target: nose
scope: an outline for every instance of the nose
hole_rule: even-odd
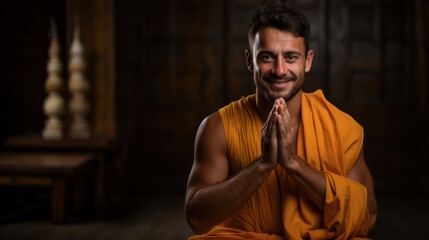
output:
[[[274,70],[273,68],[274,72],[273,73],[278,76],[282,76],[286,75],[288,70],[287,65],[287,63],[282,59],[277,59],[277,61],[275,61]]]

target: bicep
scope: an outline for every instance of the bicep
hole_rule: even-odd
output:
[[[374,193],[374,189],[373,180],[371,174],[366,164],[365,157],[364,159],[363,146],[361,150],[361,151],[354,165],[350,171],[347,177],[350,179],[354,180],[364,185],[370,193]]]
[[[369,209],[370,218],[369,229],[373,228],[375,224],[377,216],[377,203],[375,198],[373,180],[369,170],[366,164],[363,154],[363,147],[356,162],[348,175],[348,178],[352,179],[364,185],[367,189],[368,211]]]
[[[220,114],[217,112],[208,117],[201,123],[196,136],[194,154],[194,163],[189,177],[188,184],[187,195],[193,194],[201,188],[205,186],[215,184],[223,181],[228,177],[229,165],[226,155],[226,145],[225,134]]]

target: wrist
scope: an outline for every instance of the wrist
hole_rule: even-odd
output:
[[[286,160],[283,166],[284,169],[289,172],[294,172],[299,170],[302,160],[296,155],[292,154],[289,156],[289,158],[287,162]]]
[[[264,156],[261,155],[260,159],[259,157],[259,162],[258,164],[259,166],[262,171],[270,171],[275,168],[277,164],[276,164],[271,161],[265,159]]]

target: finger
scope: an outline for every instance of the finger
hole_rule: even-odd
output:
[[[288,110],[286,102],[285,102],[283,98],[282,101],[283,99],[281,107],[281,113],[283,120],[284,124],[286,124],[287,128],[289,128],[291,124],[291,119],[290,112]]]
[[[277,142],[277,126],[276,128],[277,123],[276,119],[276,115],[279,115],[275,112],[273,112],[272,117],[266,121],[266,125],[264,130],[263,128],[261,139],[262,147],[263,154],[269,154],[266,156],[268,156],[272,155],[273,151],[278,151],[276,150]]]
[[[279,142],[280,142],[286,138],[288,134],[288,129],[286,128],[286,124],[284,122],[284,117],[283,119],[282,115],[278,115],[277,120],[277,126],[278,130]]]
[[[288,124],[287,119],[287,115],[286,111],[287,107],[286,109],[284,102],[281,101],[281,99],[279,99],[279,114],[282,118],[280,122],[283,124]]]
[[[272,120],[273,114],[273,113],[277,111],[277,107],[276,102],[278,101],[275,101],[271,110],[265,121],[263,128],[263,129],[267,127],[269,125],[270,121],[271,118]]]
[[[278,98],[276,101],[277,105],[278,103],[279,109],[279,114],[282,114],[283,116],[284,108],[283,106],[286,104],[283,98]]]
[[[274,106],[273,109],[273,110],[270,114],[270,118],[268,120],[269,126],[268,128],[270,132],[269,131],[270,136],[273,136],[273,133],[276,134],[276,120],[278,113],[277,114],[278,108],[278,106]]]
[[[276,123],[275,122],[275,114],[277,114],[277,107],[274,105],[272,110],[266,120],[262,130],[262,136],[265,136],[266,141],[268,139],[272,139],[273,127]],[[275,129],[274,134],[276,131]]]
[[[273,117],[271,122],[270,139],[275,140],[277,139],[277,133],[278,135],[277,131],[278,119],[279,114],[276,112],[274,112]]]

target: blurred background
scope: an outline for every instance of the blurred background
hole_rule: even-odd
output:
[[[1,151],[57,153],[95,152],[98,157],[95,181],[89,181],[88,202],[94,202],[82,212],[86,217],[77,219],[72,213],[63,226],[50,223],[50,188],[8,184],[0,181],[1,200],[0,239],[6,239],[104,239],[184,239],[192,234],[183,215],[183,203],[188,175],[192,165],[194,137],[200,123],[206,116],[232,101],[255,92],[251,73],[246,68],[244,52],[248,47],[247,38],[248,23],[259,2],[255,0],[160,0],[156,1],[74,0],[8,0],[0,2],[0,129]],[[305,14],[311,25],[310,47],[316,51],[312,69],[306,78],[304,88],[308,93],[321,88],[329,101],[356,119],[365,129],[365,152],[367,163],[373,175],[379,208],[378,221],[370,236],[377,239],[410,239],[424,236],[423,231],[428,225],[429,147],[429,82],[428,78],[429,2],[424,0],[301,0],[288,3]],[[91,128],[91,139],[75,140],[65,135],[64,140],[46,141],[40,137],[47,117],[43,111],[43,103],[47,95],[44,87],[47,75],[50,18],[56,20],[63,64],[63,95],[67,103],[71,97],[67,89],[69,52],[74,26],[79,25],[87,65],[86,76],[90,85],[88,98],[91,108],[88,118]],[[65,132],[70,121],[70,113],[63,116]]]

